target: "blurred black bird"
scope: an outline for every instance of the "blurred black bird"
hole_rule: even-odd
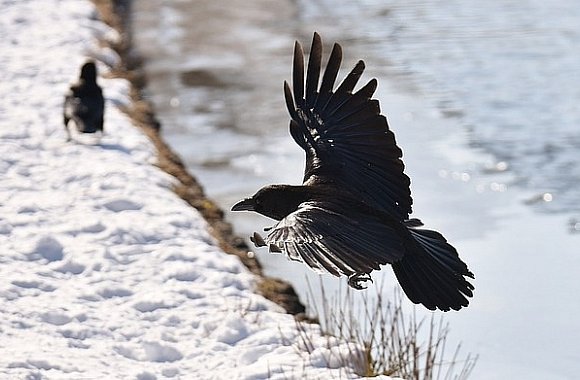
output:
[[[65,128],[67,135],[69,141],[71,138],[71,134],[68,125],[71,120],[75,123],[77,130],[81,133],[94,133],[98,131],[103,132],[104,110],[104,100],[101,88],[96,82],[97,76],[96,64],[92,61],[88,61],[82,66],[79,81],[72,85],[65,96],[63,115]]]
[[[357,289],[363,289],[362,283],[371,280],[369,273],[385,264],[391,264],[397,278],[405,293],[412,302],[422,304],[430,310],[457,310],[468,305],[474,287],[465,277],[475,278],[455,250],[439,232],[420,228],[423,224],[417,219],[409,219],[412,202],[409,178],[403,172],[402,151],[398,146],[384,116],[380,114],[379,102],[371,98],[377,87],[377,81],[373,79],[356,92],[352,92],[365,67],[363,60],[359,62],[333,93],[333,89],[342,59],[341,46],[335,43],[319,87],[322,45],[319,35],[315,32],[312,44],[305,81],[303,51],[300,43],[295,42],[293,68],[293,94],[287,82],[284,83],[285,100],[291,117],[290,132],[294,140],[306,153],[306,167],[302,186],[272,185],[262,188],[254,195],[235,204],[231,211],[254,211],[279,221],[269,231],[265,238],[256,233],[250,238],[256,246],[268,246],[270,252],[286,254],[289,259],[304,262],[317,272],[327,272],[336,276],[347,275],[349,285]]]

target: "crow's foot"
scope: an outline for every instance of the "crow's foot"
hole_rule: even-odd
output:
[[[253,236],[250,236],[250,240],[253,242],[256,247],[263,247],[267,245],[261,235],[256,232],[254,232]]]
[[[368,273],[355,273],[348,278],[348,285],[353,288],[357,290],[362,290],[367,288],[368,287],[361,284],[368,281],[373,282],[372,279]]]

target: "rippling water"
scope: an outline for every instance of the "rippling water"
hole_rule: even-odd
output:
[[[288,118],[282,95],[282,80],[289,79],[293,40],[298,39],[308,47],[314,30],[321,32],[327,55],[334,40],[343,44],[345,72],[361,57],[367,63],[366,79],[379,78],[378,98],[404,152],[407,173],[411,176],[416,215],[453,241],[477,276],[475,301],[466,311],[446,315],[453,332],[464,341],[464,348],[482,355],[472,378],[573,379],[578,370],[580,325],[576,320],[580,312],[578,271],[580,267],[580,235],[568,233],[580,227],[580,8],[575,1],[377,1],[307,1],[143,0],[134,3],[137,47],[147,60],[148,90],[163,125],[165,137],[182,156],[213,198],[225,208],[267,183],[299,183],[303,169],[303,153],[287,135]],[[309,271],[280,257],[258,253],[268,273],[290,279],[304,296],[304,277],[317,281]],[[247,212],[230,215],[238,232],[246,235],[272,222]],[[393,275],[387,267],[374,278],[394,287]],[[324,276],[328,289],[336,289],[337,280]]]
[[[441,110],[457,117],[470,133],[469,138],[472,147],[480,147],[493,155],[515,174],[515,184],[537,193],[551,192],[553,201],[547,205],[549,210],[567,212],[580,210],[580,66],[580,8],[575,1],[487,1],[435,1],[424,7],[407,3],[386,14],[384,22],[375,22],[366,30],[378,44],[388,39],[400,66],[407,67],[423,83],[422,87],[435,97]]]

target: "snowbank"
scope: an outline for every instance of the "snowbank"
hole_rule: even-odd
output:
[[[149,142],[114,105],[128,102],[128,83],[118,79],[99,79],[107,100],[104,137],[99,141],[79,135],[76,142],[66,143],[61,114],[63,94],[87,56],[100,58],[100,73],[107,72],[106,64],[119,59],[110,51],[98,48],[98,38],[116,38],[115,33],[97,20],[92,2],[81,0],[0,0],[0,128],[0,378],[63,379],[179,379],[353,378],[353,368],[339,368],[349,347],[319,334],[317,326],[305,326],[311,344],[310,351],[300,347],[300,335],[292,317],[253,291],[256,279],[234,256],[223,254],[207,231],[206,222],[170,190],[174,179],[151,164],[155,153]]]

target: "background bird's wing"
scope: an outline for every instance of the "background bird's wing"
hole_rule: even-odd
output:
[[[104,112],[104,100],[102,91],[98,85],[90,86],[82,85],[73,85],[65,97],[65,101],[64,110],[65,114],[76,122],[78,130],[85,133],[93,133],[101,128],[100,123],[102,123]]]
[[[373,270],[378,270],[380,265],[394,262],[402,258],[403,252],[402,240],[392,228],[386,225],[377,217],[368,214],[364,214],[355,208],[350,208],[345,211],[345,207],[331,202],[305,202],[294,212],[290,214],[276,224],[269,232],[264,242],[274,254],[283,252],[292,260],[303,262],[318,272],[327,272],[336,276],[345,275],[349,276],[356,273],[369,273]]]
[[[340,45],[335,44],[329,59],[319,89],[322,45],[319,35],[315,32],[310,54],[306,78],[304,78],[304,63],[302,47],[297,41],[295,45],[293,68],[293,92],[285,81],[285,93],[286,103],[291,116],[290,131],[294,139],[306,152],[306,164],[304,182],[315,181],[331,182],[344,187],[369,204],[402,219],[407,219],[411,211],[412,200],[409,186],[411,181],[403,172],[402,152],[396,144],[394,134],[389,130],[386,118],[380,114],[379,102],[371,98],[378,83],[374,78],[354,94],[353,89],[364,70],[364,62],[360,60],[337,89],[333,92],[334,84],[341,64],[342,54]]]

